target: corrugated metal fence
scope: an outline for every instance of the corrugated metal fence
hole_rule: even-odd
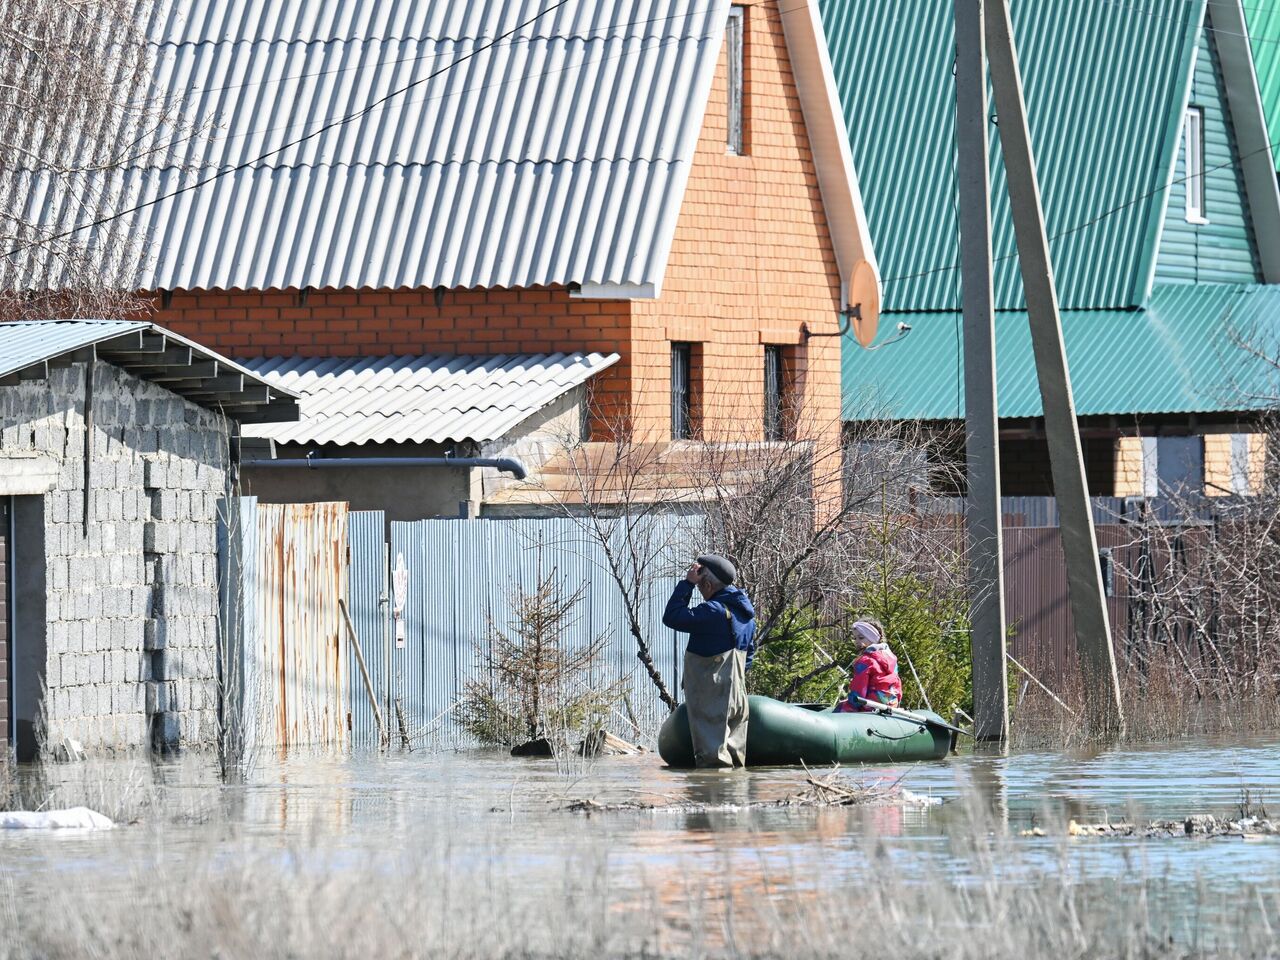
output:
[[[236,531],[223,531],[224,557],[233,557],[224,577],[224,632],[231,648],[223,669],[235,677],[244,740],[251,749],[307,743],[372,745],[378,741],[374,714],[337,601],[345,600],[378,703],[394,740],[401,725],[415,739],[437,734],[447,742],[461,738],[451,712],[483,661],[479,651],[493,629],[514,632],[518,600],[534,592],[542,579],[552,575],[563,597],[583,591],[564,643],[573,650],[601,635],[606,641],[597,682],[625,684],[624,710],[649,730],[666,714],[636,654],[622,593],[612,579],[604,545],[575,520],[430,520],[390,524],[390,542],[382,512],[347,512],[344,504],[267,505],[242,497],[228,513],[238,518]],[[695,551],[701,521],[688,517],[656,517],[632,522],[632,542],[643,541],[647,579],[639,601],[641,626],[657,668],[671,691],[679,690],[683,642],[660,622],[669,590]],[[600,533],[618,547],[626,520],[605,520]],[[630,718],[618,715],[618,730],[629,730]]]
[[[534,592],[542,578],[553,575],[563,597],[584,590],[565,642],[568,649],[577,649],[599,635],[607,638],[600,683],[624,681],[629,705],[641,724],[652,729],[665,713],[654,688],[638,660],[621,592],[611,578],[605,552],[598,536],[589,535],[578,522],[569,519],[513,520],[432,520],[391,524],[391,569],[402,570],[403,597],[393,590],[393,606],[403,606],[402,626],[393,621],[392,634],[399,630],[404,640],[391,642],[391,688],[401,700],[410,731],[417,735],[438,724],[447,737],[456,733],[450,712],[467,685],[481,670],[477,646],[486,642],[490,627],[513,632],[518,599]],[[660,622],[670,588],[692,555],[697,523],[684,516],[647,518],[641,537],[654,553],[647,571],[657,579],[647,584],[640,602],[642,630],[658,669],[672,692],[678,690],[683,643]],[[618,538],[623,520],[610,520],[604,535]]]
[[[240,498],[228,513],[233,527],[222,534],[223,545],[235,544],[235,551],[223,550],[224,637],[228,648],[223,677],[231,682],[227,700],[238,713],[234,724],[247,750],[304,744],[342,745],[347,739],[347,686],[349,645],[343,631],[338,603],[347,597],[348,512],[346,503],[258,504],[255,498]]]

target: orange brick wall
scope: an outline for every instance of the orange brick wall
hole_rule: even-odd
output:
[[[436,352],[480,353],[591,350],[620,352],[624,359],[595,385],[598,411],[608,420],[627,415],[641,437],[668,439],[670,420],[670,341],[685,340],[703,343],[700,383],[694,385],[703,415],[702,436],[759,439],[763,432],[764,339],[791,346],[790,366],[803,433],[839,437],[840,345],[836,336],[798,343],[801,323],[819,332],[834,332],[838,325],[839,277],[823,214],[820,192],[776,7],[775,2],[746,7],[746,156],[727,156],[727,58],[722,51],[659,300],[590,301],[571,298],[564,288],[509,290],[390,291],[234,292],[175,292],[166,307],[156,300],[156,321],[232,356],[299,354],[311,356]]]
[[[630,399],[629,346],[630,334],[630,302],[573,299],[565,288],[528,288],[524,289],[448,290],[417,289],[392,291],[358,290],[279,291],[174,291],[167,305],[157,296],[153,320],[231,357],[291,355],[314,356],[369,356],[426,353],[492,354],[505,352],[618,351],[624,360],[599,378],[594,391],[601,409],[623,409]]]
[[[727,55],[721,54],[659,301],[634,302],[633,400],[637,425],[662,436],[669,422],[669,346],[672,339],[702,342],[703,435],[707,440],[748,427],[751,440],[763,433],[764,331],[768,340],[793,344],[800,419],[837,438],[840,407],[840,346],[838,337],[812,339],[807,346],[797,343],[801,323],[820,333],[838,329],[840,280],[824,217],[818,181],[775,2],[746,7],[745,80],[745,156],[727,154]]]

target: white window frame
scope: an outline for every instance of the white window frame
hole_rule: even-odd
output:
[[[1205,196],[1206,191],[1204,141],[1204,109],[1199,106],[1188,106],[1184,126],[1185,218],[1188,223],[1204,224],[1209,222],[1206,215]]]
[[[730,7],[726,29],[727,73],[727,127],[726,152],[730,155],[743,155],[745,150],[745,10],[740,5]]]

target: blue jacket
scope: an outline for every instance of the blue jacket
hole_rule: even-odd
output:
[[[682,579],[676,586],[667,604],[663,619],[664,625],[677,631],[689,633],[688,652],[707,657],[715,656],[735,648],[746,652],[748,667],[754,657],[755,615],[752,603],[743,591],[733,586],[724,587],[709,599],[690,609],[688,605],[696,585]]]

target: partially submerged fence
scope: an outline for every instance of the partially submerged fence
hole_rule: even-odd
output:
[[[631,731],[633,722],[651,730],[666,712],[638,658],[622,593],[613,579],[601,536],[620,542],[623,520],[606,520],[596,535],[572,519],[514,520],[427,520],[388,526],[381,512],[347,512],[344,504],[267,505],[242,497],[229,514],[224,595],[228,666],[245,743],[257,747],[311,743],[375,743],[378,736],[372,702],[356,662],[352,634],[359,640],[376,702],[394,740],[404,732],[416,740],[435,734],[449,740],[459,735],[452,713],[468,682],[483,674],[483,650],[492,628],[513,631],[518,598],[532,594],[543,577],[552,575],[566,597],[585,587],[564,641],[573,650],[602,635],[607,641],[598,679],[602,685],[622,681],[624,691],[615,720],[618,731]],[[687,517],[648,518],[643,536],[654,552],[643,561],[639,605],[641,629],[659,671],[672,692],[679,689],[683,641],[660,622],[668,595],[694,551],[698,522]],[[352,622],[349,631],[338,603],[341,598]],[[623,578],[634,578],[635,569],[622,569]]]

